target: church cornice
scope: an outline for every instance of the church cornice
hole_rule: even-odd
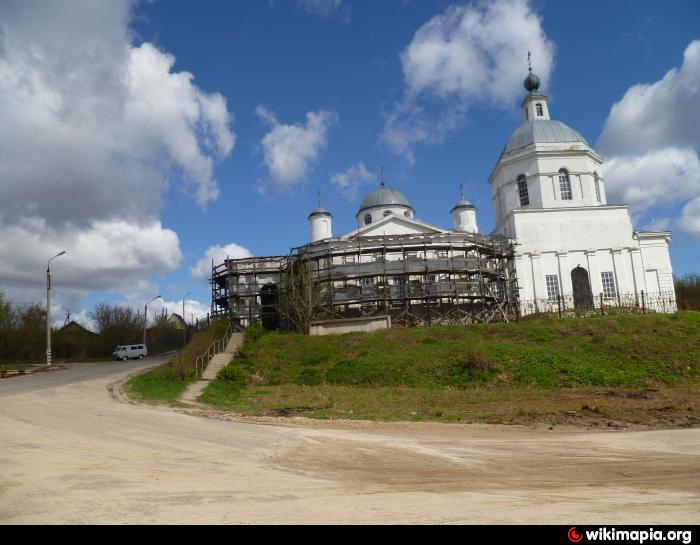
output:
[[[590,147],[581,145],[573,146],[567,148],[553,149],[547,149],[553,144],[534,144],[514,153],[506,158],[502,156],[494,167],[487,182],[491,184],[500,170],[525,159],[532,158],[536,159],[541,158],[564,157],[576,157],[587,156],[602,166],[604,161],[600,155]]]

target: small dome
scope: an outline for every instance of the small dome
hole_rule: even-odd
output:
[[[560,121],[552,120],[536,120],[532,121],[527,121],[513,132],[508,141],[502,155],[509,153],[518,149],[532,144],[541,143],[561,143],[578,142],[588,145],[587,141],[576,131]]]
[[[524,81],[524,86],[526,90],[530,92],[534,92],[538,90],[540,85],[540,79],[534,74],[530,71],[528,75]]]
[[[366,209],[383,206],[404,206],[412,209],[412,207],[404,195],[399,191],[392,188],[382,186],[369,192],[363,200],[360,206],[359,213]]]
[[[461,198],[453,208],[451,211],[452,212],[457,209],[463,208],[476,209],[476,207],[471,203],[463,198]]]
[[[310,213],[309,218],[316,216],[327,216],[332,217],[332,214],[327,210],[321,207],[318,207]]]

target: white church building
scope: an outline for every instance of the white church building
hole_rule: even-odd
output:
[[[279,327],[277,296],[284,288],[294,264],[303,261],[312,272],[317,293],[314,302],[316,319],[348,319],[389,315],[393,321],[407,325],[507,320],[538,312],[602,311],[614,307],[635,311],[676,311],[676,304],[669,250],[670,232],[634,231],[627,205],[607,203],[602,159],[578,132],[559,121],[550,119],[547,96],[539,92],[539,79],[530,71],[524,83],[527,93],[523,101],[524,123],[511,134],[488,180],[491,187],[496,225],[491,235],[479,233],[475,207],[462,197],[451,210],[452,224],[448,229],[418,220],[412,203],[399,191],[384,184],[366,194],[356,214],[358,228],[341,236],[332,235],[332,214],[319,205],[309,216],[310,242],[291,250],[288,255],[230,260],[212,266],[212,315],[227,314],[237,328],[261,321],[267,327]]]
[[[582,306],[593,306],[592,298],[613,299],[628,295],[640,300],[643,291],[653,301],[662,293],[662,305],[668,302],[669,310],[675,310],[674,284],[669,254],[670,232],[634,231],[627,204],[607,204],[603,160],[578,132],[559,121],[550,119],[548,97],[539,92],[539,80],[531,71],[523,84],[528,92],[522,103],[525,122],[512,133],[489,178],[496,218],[495,234],[514,240],[516,245],[515,259],[521,301],[570,297]]]

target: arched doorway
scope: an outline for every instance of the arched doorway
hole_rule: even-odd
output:
[[[574,304],[575,308],[589,308],[593,306],[593,298],[590,285],[588,272],[579,265],[571,271],[571,276],[573,291]]]
[[[280,322],[279,318],[279,314],[277,306],[278,302],[278,287],[274,284],[266,284],[261,289],[261,319],[263,328],[267,330],[275,330],[279,329]]]

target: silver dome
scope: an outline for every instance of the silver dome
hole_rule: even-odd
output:
[[[576,131],[560,121],[552,120],[536,120],[526,122],[513,132],[508,141],[502,155],[509,153],[518,149],[532,144],[539,143],[580,142],[588,146],[587,141]]]
[[[400,192],[392,188],[386,187],[380,187],[369,192],[362,201],[359,211],[375,207],[388,206],[404,206],[412,209],[412,207],[404,195]]]

